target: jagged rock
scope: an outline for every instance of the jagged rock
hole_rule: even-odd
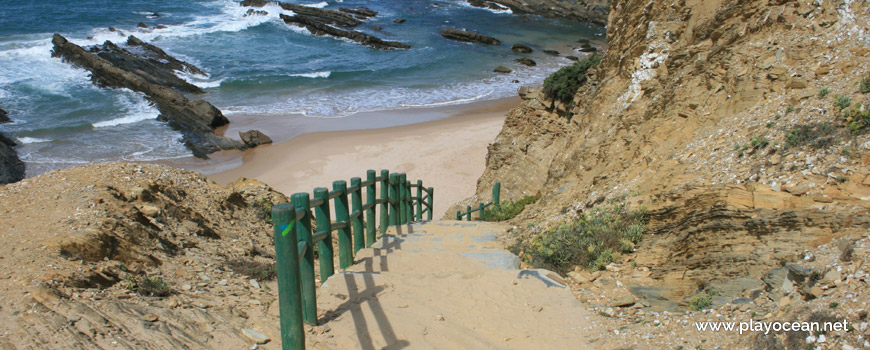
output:
[[[581,52],[596,52],[597,50],[597,48],[593,47],[583,47],[578,50]]]
[[[532,48],[526,45],[517,43],[512,46],[511,50],[516,53],[524,53],[524,54],[533,52]]]
[[[772,270],[763,276],[762,279],[767,286],[767,289],[773,299],[778,300],[784,296],[789,295],[798,290],[809,280],[812,270],[798,266],[792,265],[785,265],[787,266]]]
[[[627,295],[629,296],[620,297],[613,299],[608,305],[608,306],[615,307],[628,307],[634,305],[636,302],[636,298],[631,295]]]
[[[395,20],[394,19],[394,23],[399,24],[405,23],[406,21],[407,20],[403,18],[399,18]]]
[[[502,66],[499,66],[494,69],[494,72],[499,73],[511,73],[512,71],[512,70],[506,67]]]
[[[549,55],[554,56],[559,56],[559,52],[555,50],[543,50],[543,52]]]
[[[439,32],[443,37],[454,40],[468,42],[473,42],[494,45],[499,45],[502,43],[500,41],[492,37],[477,33],[473,32],[466,31],[454,29],[443,29]]]
[[[8,112],[2,109],[0,109],[0,123],[6,123],[11,122],[11,120],[8,116]]]
[[[360,6],[354,9],[346,8],[339,8],[339,11],[342,12],[351,14],[360,19],[366,19],[377,16],[378,12],[365,7]]]
[[[137,25],[138,28],[142,28],[147,29],[149,28],[147,25],[142,22],[139,22]]]
[[[552,18],[566,18],[583,22],[587,22],[602,26],[606,25],[610,8],[608,0],[587,0],[565,1],[539,0],[470,0],[469,4],[476,7],[497,10],[509,9],[515,14],[534,14]]]
[[[314,35],[328,35],[346,38],[374,48],[383,49],[409,49],[411,46],[398,42],[386,41],[370,35],[355,31],[347,31],[332,27],[317,21],[312,18],[300,15],[289,16],[282,14],[280,16],[287,24],[295,24],[305,28]]]
[[[248,17],[256,15],[261,16],[269,15],[268,14],[268,12],[263,10],[248,9],[245,14],[244,17]]]
[[[265,344],[271,341],[269,337],[259,332],[246,328],[240,329],[244,335],[252,341],[257,344]]]
[[[147,58],[153,62],[158,62],[164,65],[165,69],[180,71],[188,71],[186,72],[202,75],[206,74],[199,68],[189,63],[177,59],[167,54],[163,50],[158,47],[143,41],[132,35],[128,37],[127,45],[135,47],[140,47],[145,51],[140,55]]]
[[[250,130],[243,132],[239,132],[239,136],[246,145],[252,148],[264,144],[270,144],[273,142],[271,138],[261,132],[257,130]]]
[[[25,166],[18,156],[14,147],[16,143],[1,133],[0,134],[0,184],[4,184],[16,182],[22,180],[25,175]]]
[[[524,65],[529,66],[536,66],[536,62],[533,60],[529,58],[524,57],[522,58],[515,59],[515,61]]]
[[[566,56],[564,57],[572,61],[579,61],[579,58],[575,56]]]
[[[528,100],[539,97],[540,88],[537,88],[529,86],[521,86],[518,90],[518,95],[524,100]]]
[[[100,87],[121,87],[144,93],[149,100],[155,103],[161,113],[157,120],[166,121],[172,127],[182,132],[185,144],[197,157],[206,158],[207,154],[222,149],[240,149],[245,148],[244,144],[214,134],[214,129],[230,123],[217,108],[205,101],[190,101],[183,95],[170,87],[156,84],[161,81],[156,75],[160,66],[146,59],[138,58],[125,50],[115,49],[115,45],[108,42],[111,54],[104,55],[121,63],[122,67],[116,66],[112,61],[101,56],[87,51],[58,34],[55,34],[52,41],[54,46],[52,57],[61,57],[67,62],[91,71],[91,80]],[[153,70],[148,73],[137,68],[145,67]],[[129,71],[122,68],[127,67],[134,70]]]
[[[351,15],[338,11],[309,7],[292,3],[278,2],[278,5],[285,10],[293,11],[297,17],[305,17],[315,22],[322,24],[329,24],[344,28],[352,28],[364,23]]]
[[[478,0],[470,0],[469,3],[470,5],[481,8],[486,8],[494,10],[502,10],[506,8],[504,7],[503,7],[492,1]]]

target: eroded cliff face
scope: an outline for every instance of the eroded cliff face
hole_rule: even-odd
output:
[[[632,207],[646,206],[652,214],[648,232],[631,259],[650,268],[655,278],[684,280],[683,296],[705,282],[723,282],[736,277],[756,277],[807,249],[843,236],[859,237],[866,233],[870,211],[870,140],[866,128],[855,132],[846,127],[838,102],[851,98],[849,109],[864,110],[869,98],[855,84],[870,72],[868,22],[870,11],[865,1],[643,1],[612,1],[607,30],[609,46],[599,67],[589,72],[589,82],[575,95],[573,110],[533,93],[508,115],[503,130],[489,148],[486,171],[478,182],[478,194],[465,202],[476,204],[479,199],[488,200],[493,182],[502,181],[502,200],[540,193],[541,199],[515,219],[519,226],[513,239],[522,240],[601,203],[624,200]]]

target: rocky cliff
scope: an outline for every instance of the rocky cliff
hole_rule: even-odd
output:
[[[755,278],[800,256],[803,251],[845,237],[856,239],[866,235],[870,218],[870,140],[867,125],[867,81],[870,70],[868,24],[870,9],[864,1],[681,1],[665,2],[624,0],[612,2],[607,28],[609,47],[600,65],[588,73],[589,81],[575,94],[572,109],[530,88],[523,91],[525,102],[508,114],[503,130],[489,148],[486,171],[479,180],[477,195],[465,202],[487,201],[494,181],[502,181],[502,198],[518,199],[525,195],[541,194],[541,199],[514,220],[520,225],[510,239],[519,243],[597,206],[615,202],[647,208],[651,219],[636,251],[620,260],[647,267],[658,284],[672,287],[672,299],[679,300],[710,284],[728,288],[736,278]]]

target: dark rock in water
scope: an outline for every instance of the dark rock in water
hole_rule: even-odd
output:
[[[467,2],[472,6],[480,8],[486,8],[494,10],[503,10],[507,8],[507,7],[500,6],[500,5],[495,2],[491,1],[479,0],[471,0]]]
[[[16,143],[1,133],[0,134],[0,184],[6,184],[16,182],[22,180],[25,175],[25,166],[18,156],[14,147]]]
[[[249,10],[245,13],[244,17],[248,17],[256,15],[261,16],[269,15],[268,14],[268,12],[264,10],[247,9]]]
[[[270,1],[262,0],[245,0],[241,2],[240,3],[241,6],[252,7],[263,7],[269,3],[270,3]]]
[[[278,5],[285,10],[293,11],[298,16],[305,17],[320,24],[326,24],[333,25],[344,28],[352,28],[364,23],[348,14],[339,11],[316,8],[295,4],[282,2],[278,2]]]
[[[154,29],[165,29],[168,27],[164,25],[158,25],[154,27],[156,28]]]
[[[127,45],[136,47],[140,47],[145,51],[141,56],[148,58],[149,60],[159,62],[163,64],[165,68],[178,71],[186,71],[193,74],[206,75],[203,71],[197,67],[184,61],[181,61],[167,54],[163,50],[158,47],[143,41],[134,36],[128,36]]]
[[[580,47],[583,48],[588,48],[592,47],[590,43],[587,41],[583,43],[581,43]]]
[[[1,109],[0,110],[0,123],[7,123],[11,122],[11,120],[8,116],[8,114],[5,110]]]
[[[142,22],[139,22],[137,25],[137,27],[146,29],[149,28],[147,25]]]
[[[512,46],[511,50],[516,53],[521,53],[525,54],[533,52],[532,48],[526,45],[517,43]]]
[[[543,50],[543,52],[549,55],[554,56],[559,56],[560,53],[558,51],[554,50]]]
[[[512,71],[512,70],[506,67],[502,66],[498,66],[498,67],[494,69],[494,72],[499,73],[511,73]]]
[[[328,35],[346,38],[362,44],[368,46],[379,49],[408,49],[412,47],[402,43],[390,41],[385,41],[379,38],[363,33],[355,31],[345,31],[319,22],[312,18],[301,15],[289,16],[282,14],[280,16],[287,24],[295,24],[305,28],[314,35]]]
[[[149,16],[152,17],[160,17],[159,13],[155,12],[154,12]]]
[[[521,82],[518,80],[512,80],[512,83],[516,83],[514,84],[519,83]]]
[[[572,61],[578,61],[579,59],[578,57],[574,56],[566,56],[564,57]]]
[[[524,57],[522,58],[515,59],[515,61],[524,65],[529,66],[536,66],[536,62],[533,60],[529,58]]]
[[[230,122],[217,108],[205,101],[192,101],[171,87],[158,84],[154,76],[161,66],[153,63],[149,60],[133,55],[128,52],[114,49],[115,45],[110,43],[98,49],[98,54],[87,51],[56,33],[52,41],[54,48],[51,57],[61,57],[64,61],[91,71],[91,80],[98,86],[120,88],[125,88],[144,93],[148,99],[156,105],[161,114],[159,120],[166,121],[169,125],[183,134],[185,144],[197,157],[206,158],[207,154],[222,149],[243,149],[247,147],[243,144],[214,134],[215,128],[226,125]],[[111,55],[103,55],[105,46],[110,46]],[[104,56],[117,60],[115,61],[102,57]],[[136,63],[122,62],[128,60]],[[148,68],[152,71],[142,71]]]
[[[270,144],[273,142],[271,138],[261,132],[257,130],[251,130],[243,132],[239,132],[239,135],[242,140],[247,146],[252,148],[264,144]]]
[[[339,11],[351,14],[360,19],[366,19],[377,16],[378,12],[365,7],[360,6],[354,9],[346,8],[339,8]]]
[[[590,43],[590,41],[586,39],[581,39],[583,38],[577,40],[578,43],[581,43],[581,45],[589,45]]]
[[[111,32],[115,32],[118,30],[115,28],[110,26],[109,28],[108,26],[108,30]]]
[[[383,29],[384,28],[378,25],[372,25],[372,29],[376,30],[377,31],[382,31]]]
[[[494,45],[499,45],[502,43],[500,41],[492,37],[477,33],[473,32],[466,31],[454,29],[443,29],[439,32],[444,38],[455,40],[467,42],[473,42]]]
[[[580,48],[579,52],[595,52],[598,50],[594,47],[588,47],[584,48]]]
[[[181,91],[199,93],[203,92],[200,88],[176,76],[172,70],[183,70],[183,66],[176,60],[175,64],[170,60],[166,60],[167,55],[161,50],[155,53],[151,48],[143,47],[142,55],[138,55],[118,46],[110,41],[106,41],[103,45],[94,46],[89,48],[90,52],[109,62],[114,66],[124,71],[136,73],[150,83],[174,88]],[[92,80],[100,86],[118,86],[117,82],[106,81],[98,74],[92,74]],[[134,42],[139,40],[131,36]]]
[[[394,23],[399,24],[405,23],[406,21],[407,20],[403,18],[399,18],[395,20],[394,19]]]

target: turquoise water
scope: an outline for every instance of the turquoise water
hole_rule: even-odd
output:
[[[123,44],[125,37],[109,30],[110,26],[159,46],[172,55],[201,67],[209,75],[184,77],[207,91],[203,97],[221,109],[232,121],[234,115],[301,114],[311,118],[342,117],[361,112],[406,109],[411,116],[415,108],[464,103],[513,96],[519,84],[539,83],[547,74],[571,62],[565,58],[546,56],[541,49],[558,49],[568,54],[578,38],[593,39],[602,36],[602,30],[594,26],[473,8],[463,1],[431,1],[407,0],[398,2],[355,0],[298,3],[330,8],[366,6],[381,13],[355,29],[387,39],[411,44],[412,50],[378,51],[345,40],[310,35],[307,31],[285,25],[278,17],[283,12],[278,6],[267,6],[268,16],[243,17],[246,9],[229,0],[172,1],[32,1],[6,0],[0,2],[0,106],[10,112],[14,124],[0,124],[0,130],[22,143],[18,151],[28,167],[29,176],[53,169],[92,162],[121,160],[142,161],[188,157],[191,153],[180,144],[180,134],[154,120],[158,113],[141,95],[125,89],[99,89],[90,83],[87,72],[50,57],[52,33],[58,32],[81,46],[111,41]],[[449,26],[485,33],[503,41],[501,46],[475,45],[445,40],[437,32]],[[520,41],[538,50],[530,56],[539,63],[535,68],[516,64],[510,46]],[[514,73],[504,75],[491,72],[498,64],[512,68]],[[165,29],[142,29],[135,27],[140,21],[152,28],[162,24]],[[392,22],[399,16],[408,20],[403,25]]]

